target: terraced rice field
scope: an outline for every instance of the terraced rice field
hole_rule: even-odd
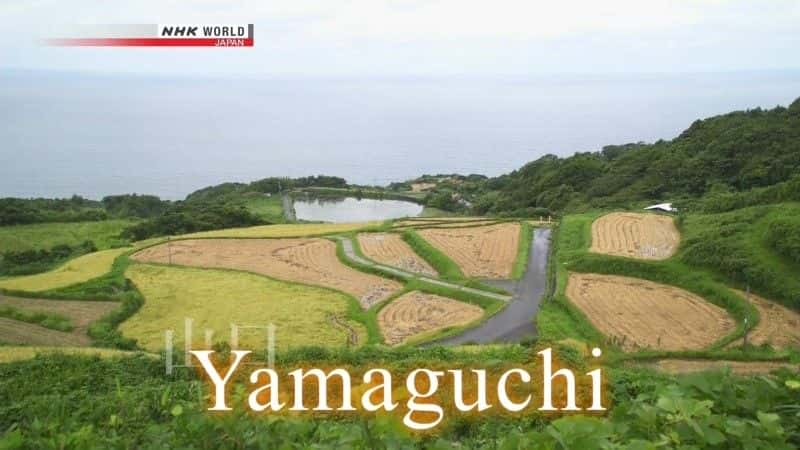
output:
[[[399,297],[380,310],[378,317],[378,322],[386,344],[395,345],[403,343],[416,336],[450,327],[465,325],[478,319],[483,315],[483,311],[480,307],[448,298],[416,291],[412,291]]]
[[[402,287],[400,283],[358,271],[342,264],[336,256],[336,244],[325,239],[213,239],[183,240],[148,248],[134,254],[134,260],[145,262],[170,263],[195,267],[236,269],[262,274],[282,280],[336,289],[355,296],[364,310],[386,298]]]
[[[306,237],[353,231],[369,227],[381,225],[381,222],[361,222],[357,223],[342,223],[310,224],[281,224],[219,230],[195,233],[182,236],[184,238],[211,238],[215,237],[238,238],[270,238],[293,237]]]
[[[82,346],[89,345],[91,341],[87,334],[89,325],[119,307],[119,303],[113,302],[87,301],[71,301],[17,298],[0,295],[0,306],[8,306],[25,311],[36,312],[54,313],[68,318],[73,327],[73,331],[65,332],[49,329],[37,324],[28,323],[0,317],[0,342],[10,344],[44,345],[51,346]]]
[[[645,348],[672,351],[701,349],[707,347],[735,329],[735,322],[724,309],[712,304],[693,294],[682,289],[638,279],[618,276],[573,273],[569,276],[566,292],[567,297],[582,311],[596,328],[627,351]]]
[[[596,219],[592,224],[592,242],[590,251],[609,255],[651,260],[661,260],[666,259],[673,255],[677,249],[680,241],[680,235],[671,217],[654,214],[624,213],[611,213]]]
[[[520,224],[516,222],[465,228],[441,229],[432,228],[417,230],[418,234],[439,250],[452,259],[461,269],[464,274],[471,277],[502,279],[510,278],[517,255],[520,236]]]
[[[265,348],[267,324],[275,324],[276,348],[287,348],[305,345],[344,346],[351,340],[351,333],[355,331],[359,345],[366,340],[366,330],[362,324],[345,319],[350,301],[347,296],[329,290],[272,280],[261,276],[242,272],[137,264],[130,267],[126,273],[145,298],[145,303],[137,313],[120,325],[119,329],[125,336],[136,338],[141,346],[151,351],[160,351],[164,346],[165,330],[175,330],[176,347],[182,348],[184,337],[184,318],[193,319],[193,347],[204,348],[204,329],[213,330],[212,342],[231,342],[230,325],[263,327],[255,329],[243,328],[239,330],[239,347],[260,350]],[[332,323],[335,316],[337,324]]]
[[[117,257],[129,250],[129,248],[122,248],[96,252],[81,256],[69,261],[62,266],[52,271],[34,275],[9,278],[0,281],[0,288],[11,290],[38,292],[60,288],[88,281],[110,272],[114,261]]]
[[[393,233],[362,233],[357,236],[359,245],[364,255],[371,259],[380,263],[399,268],[406,271],[429,276],[437,276],[436,270],[414,252],[410,246],[404,241],[400,235]]]
[[[749,295],[741,291],[735,291],[744,298],[748,299],[759,312],[760,319],[758,324],[748,332],[748,343],[755,345],[769,344],[775,349],[788,348],[800,348],[800,313],[792,310],[753,294]],[[743,342],[743,338],[733,342],[730,346],[740,346]]]

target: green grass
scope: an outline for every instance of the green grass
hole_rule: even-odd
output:
[[[466,278],[457,264],[442,252],[430,244],[412,229],[405,229],[402,234],[403,239],[414,251],[418,255],[431,265],[439,274],[440,278],[450,281],[459,282]]]
[[[184,318],[192,318],[194,322],[194,347],[202,347],[205,329],[214,330],[214,342],[224,341],[230,343],[230,324],[264,326],[271,323],[276,326],[276,347],[285,348],[307,345],[338,346],[347,345],[347,332],[329,322],[329,315],[348,317],[350,297],[331,290],[273,280],[262,276],[236,271],[134,264],[125,273],[141,292],[145,301],[139,312],[124,322],[119,328],[123,335],[137,339],[141,347],[153,351],[162,350],[164,343],[164,331],[170,329],[175,330],[176,341],[183,338]],[[244,348],[263,349],[265,345],[265,331],[247,331],[242,329],[239,336],[239,345]],[[361,344],[367,340],[364,326],[349,320],[349,325],[356,330]]]
[[[255,193],[250,195],[246,195],[242,197],[244,206],[251,212],[259,216],[264,219],[274,223],[284,223],[285,219],[282,202],[280,195],[267,196],[262,194]]]
[[[61,315],[53,313],[47,313],[39,311],[35,312],[28,311],[8,306],[0,306],[0,317],[3,317],[23,322],[35,324],[39,325],[43,327],[59,331],[67,332],[72,331],[73,327],[69,319]]]
[[[776,251],[767,238],[771,224],[777,221],[783,222],[792,221],[800,226],[800,203],[786,203],[774,205],[751,207],[720,214],[686,215],[680,223],[683,239],[677,258],[687,264],[713,273],[717,279],[742,289],[749,285],[754,292],[770,300],[778,301],[791,308],[800,311],[800,263]]]
[[[450,217],[457,216],[457,214],[452,212],[440,209],[434,207],[424,206],[423,210],[418,217],[430,218],[441,217]]]
[[[512,270],[511,278],[516,280],[521,279],[526,272],[529,260],[531,246],[533,238],[533,227],[526,221],[520,222],[520,236],[517,257],[514,263]]]
[[[56,245],[65,244],[72,246],[76,246],[87,240],[93,241],[98,249],[108,249],[128,245],[128,242],[118,237],[122,229],[136,222],[124,220],[110,220],[106,221],[65,223],[50,223],[26,225],[17,225],[0,227],[0,253],[8,251],[19,251],[49,249]]]

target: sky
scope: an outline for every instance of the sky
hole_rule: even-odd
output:
[[[797,52],[800,45],[800,0],[547,0],[491,0],[265,0],[254,1],[216,0],[171,1],[0,0],[0,70],[21,69],[141,74],[306,77],[390,76],[476,76],[584,73],[671,73],[740,71],[800,68]],[[135,24],[140,23],[255,23],[255,48],[71,48],[42,46],[40,40],[51,36],[57,28],[77,24]]]

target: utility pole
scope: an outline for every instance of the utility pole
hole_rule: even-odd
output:
[[[744,329],[743,348],[746,349],[748,344],[748,340],[749,326],[748,319],[746,316],[744,319]],[[750,300],[750,288],[749,284],[747,284],[746,291],[746,300],[749,304]]]

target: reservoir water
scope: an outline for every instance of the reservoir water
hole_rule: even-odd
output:
[[[346,197],[342,198],[319,198],[297,199],[293,201],[296,218],[300,220],[330,222],[337,223],[371,221],[393,219],[397,218],[418,216],[422,211],[423,207],[418,204],[406,201],[396,200],[357,198]]]

